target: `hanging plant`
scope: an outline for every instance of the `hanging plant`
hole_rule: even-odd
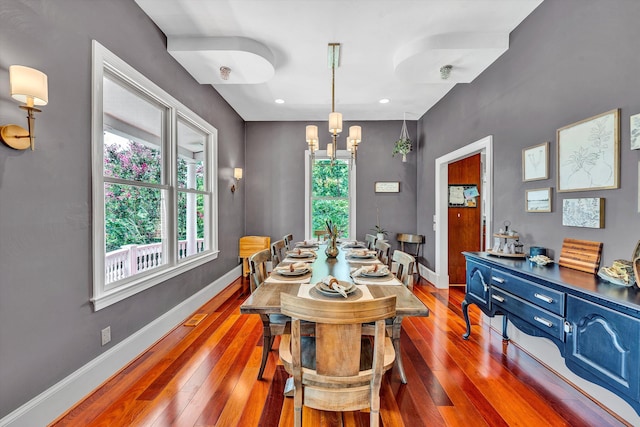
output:
[[[406,119],[403,119],[403,123],[399,139],[395,142],[394,147],[392,154],[392,158],[397,154],[402,154],[402,161],[406,163],[406,155],[412,151],[412,142],[409,136],[406,124]]]

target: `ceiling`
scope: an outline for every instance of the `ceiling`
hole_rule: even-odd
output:
[[[418,119],[457,84],[469,83],[508,49],[509,33],[540,4],[543,0],[134,0],[166,35],[168,51],[199,83],[212,85],[245,121],[297,121],[326,120],[331,109],[331,69],[328,63],[328,43],[341,43],[339,65],[335,70],[335,108],[348,121],[359,120]],[[441,79],[440,67],[453,65],[448,80]],[[231,68],[228,80],[222,80],[220,66]],[[385,98],[390,101],[385,104],[378,102]]]

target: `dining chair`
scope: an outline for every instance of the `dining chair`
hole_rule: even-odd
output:
[[[284,236],[283,239],[285,243],[285,247],[287,251],[289,251],[293,248],[292,244],[293,238],[293,234],[288,234]]]
[[[272,270],[280,263],[284,260],[285,256],[285,249],[286,249],[284,240],[276,240],[271,245],[271,252]]]
[[[385,333],[385,320],[395,316],[396,297],[392,296],[364,301],[328,301],[303,298],[288,294],[281,294],[281,312],[291,317],[291,333],[282,335],[280,345],[280,358],[287,372],[294,377],[294,426],[302,427],[302,406],[329,411],[353,411],[370,408],[370,426],[379,426],[380,412],[380,392],[382,375],[393,366],[395,355],[393,345]],[[301,321],[315,322],[315,334],[311,336],[303,335]],[[362,326],[368,322],[375,322],[375,327]],[[372,332],[372,337],[361,335]]]
[[[369,234],[366,234],[365,239],[366,244],[368,249],[371,250],[375,250],[375,245],[377,238],[377,236]]]
[[[263,344],[261,364],[257,378],[261,380],[271,348],[275,335],[283,335],[290,319],[289,317],[281,314],[260,314],[263,325]],[[264,249],[249,257],[250,277],[250,287],[252,294],[258,287],[262,286],[267,276],[266,264],[271,258],[271,254],[269,249]]]
[[[391,245],[380,240],[375,242],[375,247],[376,253],[378,260],[390,268],[391,266],[391,259],[390,257]]]
[[[393,254],[392,261],[397,264],[397,268],[396,275],[397,279],[410,289],[413,290],[413,274],[415,262],[415,258],[411,255],[405,252],[399,250],[395,250]]]
[[[239,239],[239,257],[242,261],[243,265],[243,280],[249,273],[248,257],[263,249],[269,249],[270,243],[270,236],[244,236]]]
[[[400,250],[404,252],[408,253],[416,258],[416,261],[414,265],[414,269],[413,273],[418,275],[417,282],[418,284],[421,279],[419,272],[417,259],[418,261],[425,242],[425,236],[421,235],[405,233],[398,233],[396,237],[397,240],[400,244]]]
[[[325,240],[327,232],[327,230],[323,229],[321,230],[314,230],[313,233],[313,237],[316,239],[321,242]]]

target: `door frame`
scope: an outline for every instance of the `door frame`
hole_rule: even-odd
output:
[[[483,210],[486,226],[485,247],[490,247],[492,232],[492,218],[493,168],[493,137],[490,135],[458,149],[436,159],[435,164],[435,213],[434,218],[435,240],[435,284],[437,288],[444,289],[449,288],[448,255],[448,167],[449,164],[478,153],[484,154],[484,176],[483,187],[484,197],[481,197],[481,205]]]

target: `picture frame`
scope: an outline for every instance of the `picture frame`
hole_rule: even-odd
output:
[[[632,256],[631,261],[633,261],[639,258],[640,258],[640,240],[639,240],[636,245],[633,252]]]
[[[542,188],[536,189],[526,190],[525,201],[525,206],[526,212],[551,212],[552,206],[551,193],[552,189],[549,187],[547,188]]]
[[[549,142],[544,142],[544,143],[529,147],[522,150],[522,178],[523,182],[547,179],[549,178]]]
[[[635,150],[640,149],[640,113],[630,116],[630,146],[631,150]]]
[[[614,109],[569,125],[557,130],[557,192],[582,191],[619,188],[620,128],[620,109]]]
[[[575,199],[564,199],[562,210],[562,225],[567,226],[591,228],[604,228],[604,198],[579,198]]]
[[[396,193],[400,192],[400,183],[396,181],[397,182],[391,182],[381,181],[379,182],[375,182],[374,192],[379,193]]]

